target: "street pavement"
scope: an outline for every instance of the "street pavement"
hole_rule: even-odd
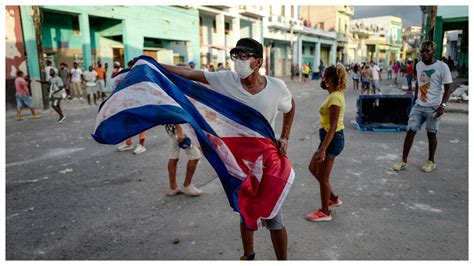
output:
[[[37,120],[15,121],[14,111],[8,111],[6,117],[6,260],[236,260],[243,254],[239,230],[239,216],[231,210],[219,180],[207,161],[203,157],[192,182],[203,190],[203,195],[193,198],[182,195],[171,197],[164,196],[168,187],[167,164],[167,148],[168,138],[162,125],[151,129],[146,144],[147,152],[135,156],[132,151],[118,152],[115,146],[98,144],[91,137],[98,107],[67,101],[63,103],[67,118],[63,124],[56,124],[57,114],[50,110],[42,112],[42,118]],[[427,158],[428,148],[426,134],[423,129],[415,138],[407,170],[400,172],[391,171],[391,166],[399,161],[405,132],[362,132],[355,129],[356,101],[358,94],[351,87],[346,90],[345,136],[346,142],[344,152],[336,159],[330,180],[336,193],[340,195],[343,205],[333,211],[333,222],[317,223],[306,221],[303,216],[320,206],[319,185],[306,168],[319,143],[319,107],[328,94],[319,87],[319,80],[302,84],[295,81],[285,80],[296,101],[296,115],[290,138],[288,154],[297,175],[283,207],[284,220],[288,233],[288,252],[290,260],[468,260],[468,123],[467,104],[449,104],[447,112],[442,118],[441,128],[438,135],[437,169],[431,173],[422,172],[421,167]],[[275,260],[269,233],[264,227],[255,233],[256,260]],[[185,170],[185,155],[178,168],[178,182],[182,184]],[[277,133],[281,126],[278,122]]]

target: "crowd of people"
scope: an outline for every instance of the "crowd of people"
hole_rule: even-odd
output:
[[[387,76],[387,80],[393,80],[394,84],[398,85],[400,79],[406,79],[407,90],[407,94],[413,93],[413,85],[416,80],[416,75],[415,66],[418,61],[417,59],[413,60],[409,57],[406,62],[392,61],[385,66],[381,61],[377,63],[373,60],[368,63],[360,63],[350,64],[348,69],[351,74],[353,82],[353,89],[367,95],[374,94],[380,92],[380,83],[382,80],[382,72],[386,70]]]
[[[99,100],[104,101],[107,95],[107,84],[113,76],[107,77],[108,64],[99,62],[94,66],[90,65],[87,70],[82,70],[77,62],[73,62],[73,66],[70,70],[65,62],[60,62],[60,69],[54,67],[51,60],[46,60],[46,65],[44,69],[45,76],[45,80],[36,80],[33,82],[38,82],[47,86],[47,90],[52,109],[56,111],[59,116],[58,123],[64,122],[66,118],[60,105],[62,100],[79,100],[82,104],[84,94],[89,105],[97,105]],[[22,71],[17,71],[15,81],[17,105],[17,121],[23,121],[24,119],[21,115],[21,109],[26,107],[31,109],[33,119],[37,119],[41,116],[36,115],[34,99],[30,96],[29,87],[30,82]],[[120,68],[120,62],[114,62],[114,71]]]

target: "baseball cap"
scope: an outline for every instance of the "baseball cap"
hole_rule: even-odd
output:
[[[192,61],[191,61],[187,64],[190,65],[194,65],[196,64]]]
[[[251,38],[241,38],[237,43],[235,48],[231,49],[230,54],[234,54],[242,52],[255,54],[256,58],[263,58],[263,48],[262,44],[255,40]]]

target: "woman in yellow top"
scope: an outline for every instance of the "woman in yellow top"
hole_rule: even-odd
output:
[[[323,76],[321,84],[322,88],[327,90],[329,94],[319,110],[320,114],[320,128],[319,133],[321,142],[317,150],[312,157],[309,166],[310,171],[320,184],[320,190],[322,207],[307,215],[306,219],[313,221],[331,221],[332,217],[329,209],[340,206],[342,202],[334,192],[329,182],[329,178],[335,158],[341,153],[344,147],[344,136],[343,132],[344,126],[343,122],[345,107],[344,91],[347,85],[347,74],[343,65],[340,64],[336,66],[331,66],[326,69]]]

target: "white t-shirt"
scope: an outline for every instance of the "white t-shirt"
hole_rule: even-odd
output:
[[[211,89],[245,104],[260,112],[267,120],[274,130],[275,125],[275,121],[278,111],[286,113],[290,111],[292,107],[292,96],[286,85],[282,80],[267,76],[263,76],[267,81],[266,87],[261,91],[254,95],[250,94],[241,84],[239,75],[235,72],[231,71],[220,71],[218,72],[204,72],[205,77],[209,84]]]
[[[58,98],[62,98],[62,93],[64,90],[65,89],[61,89],[64,85],[63,81],[62,80],[59,76],[55,76],[55,77],[50,78],[49,83],[50,81],[50,89],[49,87],[50,93],[50,97]]]
[[[374,80],[379,80],[379,74],[380,68],[376,65],[374,65],[374,66],[370,68],[372,72],[373,81]]]
[[[417,63],[416,67],[417,73],[417,77],[419,88],[418,98],[416,101],[416,103],[422,106],[438,106],[441,104],[444,92],[444,85],[452,83],[452,79],[450,71],[448,66],[446,63],[437,60],[436,62],[430,65],[426,65],[421,61]]]
[[[76,68],[72,68],[70,71],[71,75],[72,75],[71,77],[71,81],[74,82],[80,82],[82,81],[81,76],[83,73],[81,69],[80,68],[74,69]]]
[[[91,87],[96,86],[96,82],[98,74],[95,70],[89,71],[90,70],[85,70],[83,74],[84,78],[86,81],[86,86],[90,86]]]

